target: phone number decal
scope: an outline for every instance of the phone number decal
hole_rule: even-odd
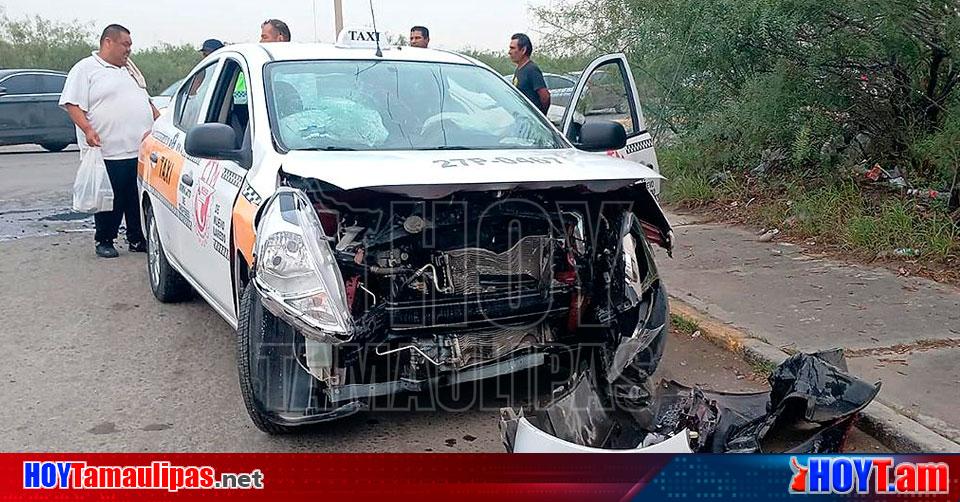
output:
[[[498,157],[490,159],[478,158],[445,159],[432,161],[435,164],[439,164],[441,168],[467,167],[472,165],[477,166],[482,166],[490,164],[504,164],[508,165],[527,164],[554,165],[566,163],[561,159],[556,157],[546,156],[540,156],[536,157]]]

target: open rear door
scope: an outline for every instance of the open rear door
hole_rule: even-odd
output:
[[[651,135],[647,129],[640,103],[635,82],[625,55],[620,53],[603,55],[590,63],[581,75],[573,93],[570,103],[564,112],[561,127],[562,132],[573,144],[578,144],[580,129],[584,123],[594,121],[616,121],[623,125],[627,135],[626,146],[621,150],[607,152],[607,155],[616,156],[646,165],[659,172],[658,163]],[[661,184],[657,180],[648,182],[651,190],[654,194],[659,194]]]

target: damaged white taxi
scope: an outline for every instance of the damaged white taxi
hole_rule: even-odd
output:
[[[178,302],[198,293],[237,331],[239,384],[252,423],[267,433],[281,433],[364,410],[375,397],[487,379],[541,366],[551,353],[587,345],[597,346],[612,388],[627,397],[657,368],[668,328],[667,297],[655,265],[652,245],[671,249],[672,231],[652,192],[659,178],[652,140],[646,130],[633,78],[624,55],[603,56],[587,67],[557,128],[494,71],[474,59],[450,52],[350,42],[376,39],[347,29],[337,45],[283,43],[230,45],[205,58],[187,77],[141,147],[139,169],[150,286],[158,301]],[[601,74],[609,95],[611,78],[620,84],[617,106],[595,107],[590,77]]]

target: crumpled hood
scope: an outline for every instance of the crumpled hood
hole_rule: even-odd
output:
[[[574,149],[552,150],[514,150],[387,151],[381,152],[325,152],[291,151],[283,157],[282,171],[301,177],[317,179],[345,190],[362,188],[422,198],[442,198],[458,191],[471,191],[556,188],[583,185],[595,192],[616,190],[643,180],[657,179],[662,177],[650,168],[637,163],[601,154],[591,154]]]

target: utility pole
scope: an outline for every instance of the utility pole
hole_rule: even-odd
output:
[[[337,40],[341,31],[343,30],[342,2],[342,0],[334,0],[335,31],[334,39]]]

